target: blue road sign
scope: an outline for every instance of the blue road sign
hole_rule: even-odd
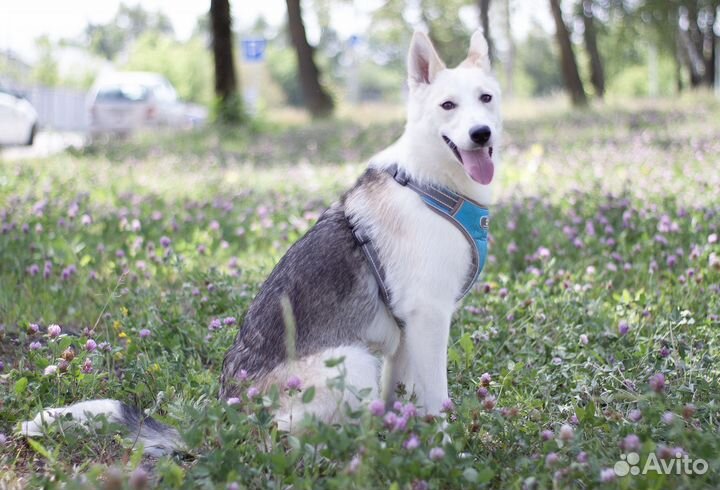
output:
[[[262,62],[265,56],[266,40],[261,38],[255,39],[246,39],[242,41],[243,59],[248,62]]]

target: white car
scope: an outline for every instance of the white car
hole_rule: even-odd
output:
[[[0,145],[4,146],[11,145],[32,145],[37,131],[38,123],[38,116],[32,105],[24,98],[0,89]]]
[[[107,134],[129,135],[139,129],[165,126],[168,127],[183,127],[189,124],[184,103],[179,101],[175,89],[166,78],[159,74],[143,72],[116,72],[103,76],[97,80],[89,94],[90,120],[89,131],[92,136]]]

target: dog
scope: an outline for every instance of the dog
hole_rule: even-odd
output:
[[[345,384],[392,405],[400,387],[415,397],[420,413],[439,415],[448,396],[447,351],[451,318],[460,300],[474,283],[485,259],[489,218],[485,206],[490,203],[502,127],[500,86],[493,76],[485,37],[479,29],[472,35],[466,59],[456,68],[448,70],[425,33],[415,32],[408,53],[408,110],[404,134],[392,145],[372,158],[364,174],[279,261],[250,305],[236,339],[224,358],[219,398],[242,397],[249,382],[262,392],[274,385],[285,386],[294,375],[300,378],[304,386],[314,386],[317,394],[308,404],[294,403],[284,394],[275,415],[280,430],[293,430],[293,421],[301,421],[306,414],[329,423],[342,421],[345,407],[356,408],[362,403],[360,396],[332,389],[326,381],[338,375],[338,368],[328,361],[342,358]],[[46,409],[33,420],[21,424],[25,435],[40,435],[42,423],[66,414],[81,422],[89,415],[103,414],[137,434],[147,453],[159,455],[181,448],[178,431],[143,417],[137,410],[115,400],[94,400],[59,409]]]

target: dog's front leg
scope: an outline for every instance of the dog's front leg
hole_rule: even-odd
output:
[[[445,312],[438,310],[422,309],[406,316],[407,320],[397,349],[393,355],[385,359],[383,371],[383,393],[385,401],[390,404],[395,400],[398,387],[401,383],[409,395],[415,394],[417,406],[427,414],[439,414],[444,400],[448,399],[447,372],[447,349],[450,325],[451,311]]]

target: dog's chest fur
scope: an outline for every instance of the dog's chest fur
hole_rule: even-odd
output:
[[[471,272],[471,246],[461,232],[446,219],[429,208],[414,191],[400,185],[381,170],[369,169],[367,175],[354,190],[349,193],[345,201],[345,211],[350,220],[368,230],[386,272],[386,282],[393,296],[392,303],[393,314],[401,318],[419,305],[432,304],[441,309],[453,309],[468,276]]]

